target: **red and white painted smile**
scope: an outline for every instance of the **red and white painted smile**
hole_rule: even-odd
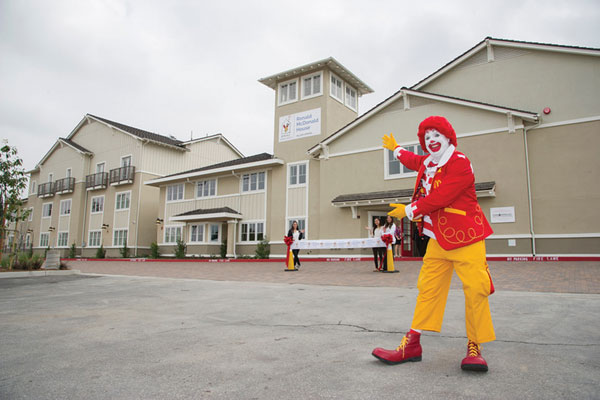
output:
[[[433,152],[438,152],[441,148],[442,147],[441,143],[432,141],[432,142],[429,143],[429,149]]]

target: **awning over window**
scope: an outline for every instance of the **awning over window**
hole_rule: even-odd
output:
[[[340,195],[332,200],[332,205],[339,207],[350,207],[374,205],[394,203],[402,203],[406,204],[410,202],[413,193],[413,189],[400,189],[402,190],[383,191]],[[475,183],[475,186],[477,197],[495,197],[495,181],[485,182]]]
[[[242,215],[238,212],[228,207],[220,207],[222,208],[202,209],[198,209],[175,215],[169,218],[170,221],[201,221],[205,220],[216,221],[224,221],[232,219],[242,219]]]

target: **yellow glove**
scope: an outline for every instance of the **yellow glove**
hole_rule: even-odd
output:
[[[383,143],[383,147],[392,151],[394,151],[398,145],[392,133],[391,132],[389,136],[385,135],[382,137]]]
[[[402,204],[398,204],[392,203],[391,202],[390,207],[395,207],[392,211],[388,212],[388,216],[389,215],[396,218],[400,220],[405,217],[406,217],[406,213],[405,209],[406,205]]]

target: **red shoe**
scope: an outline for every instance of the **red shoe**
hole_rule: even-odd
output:
[[[467,356],[462,360],[461,367],[464,370],[487,372],[488,370],[488,366],[485,360],[481,355],[481,346],[473,341],[469,340],[468,345]]]
[[[392,365],[398,364],[410,361],[416,362],[422,360],[422,348],[420,344],[420,333],[412,331],[409,331],[403,338],[400,345],[394,350],[388,350],[380,348],[373,349],[372,355],[387,364]]]

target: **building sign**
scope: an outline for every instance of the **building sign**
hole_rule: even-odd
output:
[[[280,117],[279,122],[279,142],[288,141],[321,134],[321,108],[315,109]]]
[[[490,215],[491,223],[515,223],[515,207],[498,207],[496,208],[490,208]]]

